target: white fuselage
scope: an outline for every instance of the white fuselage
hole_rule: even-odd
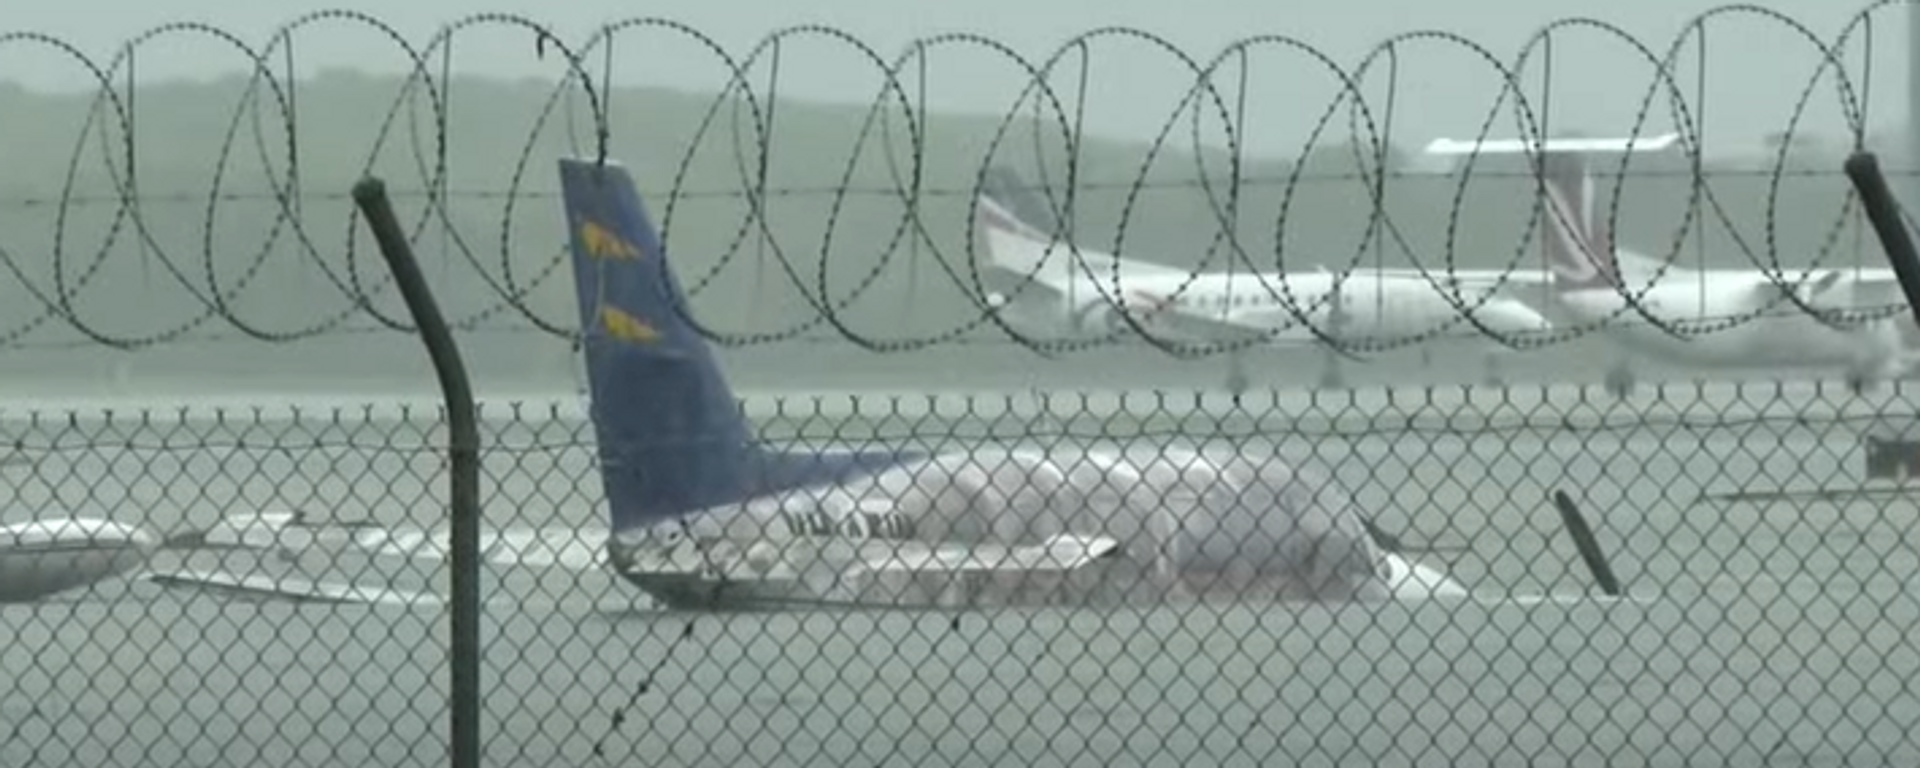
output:
[[[1382,270],[1354,269],[1342,275],[1323,270],[1280,272],[1200,272],[1083,249],[990,227],[984,237],[992,259],[984,276],[994,286],[986,299],[1008,318],[1048,336],[1060,330],[1081,338],[1131,334],[1130,315],[1141,328],[1164,340],[1193,335],[1157,325],[1168,311],[1200,321],[1210,337],[1218,327],[1227,337],[1202,340],[1221,341],[1250,335],[1278,342],[1316,342],[1331,338],[1349,346],[1392,345],[1444,337],[1484,337],[1486,330],[1511,339],[1551,328],[1541,314],[1523,301],[1496,295],[1477,302],[1478,295],[1437,285],[1420,274],[1385,274]],[[1480,326],[1462,316],[1463,305]]]
[[[1043,313],[1012,308],[1010,314],[1047,322],[1085,336],[1125,335],[1131,330],[1120,309],[1128,311],[1143,330],[1163,339],[1192,336],[1173,327],[1183,318],[1235,329],[1209,341],[1226,341],[1246,334],[1277,342],[1307,343],[1329,338],[1354,347],[1389,346],[1447,338],[1484,338],[1487,330],[1511,340],[1549,331],[1551,326],[1541,314],[1522,301],[1496,295],[1473,306],[1478,297],[1463,292],[1459,297],[1479,325],[1469,321],[1443,291],[1420,276],[1387,276],[1360,270],[1341,278],[1329,273],[1257,274],[1203,273],[1194,275],[1157,268],[1130,273],[1124,270],[1117,284],[1102,271],[1077,274],[1066,284],[1058,305]]]
[[[1809,313],[1786,296],[1764,273],[1751,270],[1671,271],[1653,281],[1628,279],[1624,289],[1598,288],[1559,292],[1558,299],[1575,328],[1597,326],[1628,349],[1692,367],[1842,366],[1873,373],[1892,365],[1903,349],[1893,320],[1833,317],[1828,321]],[[1841,283],[1816,302],[1808,302],[1817,309],[1843,310],[1871,306],[1854,300],[1848,283]]]
[[[1343,276],[1322,272],[1262,275],[1213,273],[1187,279],[1150,278],[1142,281],[1144,292],[1171,300],[1167,305],[1182,312],[1220,322],[1232,322],[1265,331],[1279,331],[1276,338],[1309,339],[1317,326],[1321,333],[1344,342],[1386,344],[1443,335],[1461,336],[1481,333],[1436,286],[1419,277],[1386,276],[1358,270]],[[1543,316],[1520,301],[1502,297],[1491,298],[1474,308],[1468,295],[1466,309],[1488,330],[1509,336],[1543,332],[1549,327]]]
[[[969,573],[927,572],[914,577],[971,581],[965,604],[1002,602],[1034,579],[1059,579],[1068,592],[1098,591],[1100,602],[1157,602],[1172,592],[1184,594],[1231,592],[1235,598],[1402,599],[1468,594],[1442,574],[1383,551],[1371,538],[1354,510],[1311,488],[1279,461],[1267,462],[1160,447],[1131,454],[1095,450],[1069,451],[1071,461],[1051,452],[990,448],[937,455],[838,486],[789,492],[695,515],[645,531],[621,533],[611,544],[617,568],[642,589],[682,589],[702,573],[752,597],[862,604],[949,604],[953,585],[851,584],[847,578],[874,571],[860,566],[905,550],[966,549],[991,562],[992,552],[1036,544],[1064,535],[1108,537],[1119,542],[1119,556],[1064,573],[1017,566]]]
[[[0,527],[0,602],[27,602],[88,585],[141,566],[160,544],[156,537],[135,527],[103,520],[87,519],[69,519],[28,522]]]

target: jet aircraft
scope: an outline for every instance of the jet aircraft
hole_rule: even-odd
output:
[[[1426,345],[1462,341],[1483,342],[1486,330],[1515,341],[1552,332],[1552,324],[1528,303],[1496,294],[1479,303],[1456,303],[1416,271],[1359,267],[1339,274],[1323,267],[1282,272],[1195,271],[1071,245],[1052,208],[1005,166],[990,166],[974,215],[975,232],[987,257],[983,271],[987,304],[1019,334],[1046,339],[1088,340],[1118,338],[1136,326],[1165,340],[1223,343],[1253,342],[1256,347],[1322,350],[1331,369],[1342,360],[1364,361],[1366,356],[1353,350],[1414,340]],[[1229,353],[1235,389],[1244,386],[1243,357],[1249,351],[1243,346]],[[1487,368],[1494,371],[1503,348],[1488,351]]]
[[[685,298],[628,170],[618,162],[568,158],[559,162],[599,470],[608,523],[596,546],[591,527],[489,531],[483,541],[484,559],[500,566],[575,569],[607,568],[669,609],[780,610],[821,607],[926,608],[1029,604],[1136,603],[1226,595],[1236,599],[1362,600],[1407,599],[1580,600],[1587,596],[1519,598],[1479,594],[1393,545],[1338,490],[1276,457],[1231,447],[986,444],[933,451],[874,445],[832,449],[776,447],[755,438],[710,346],[685,314]],[[298,511],[240,515],[167,538],[169,549],[242,549],[293,556],[329,550],[432,559],[446,557],[446,531],[316,519]],[[432,604],[440,597],[427,591],[214,569],[155,568],[140,578],[167,587],[300,602]]]
[[[1610,222],[1596,218],[1594,183],[1588,159],[1597,154],[1665,151],[1677,143],[1678,133],[1636,138],[1554,138],[1541,141],[1510,139],[1474,141],[1435,139],[1425,152],[1449,163],[1462,156],[1527,156],[1536,166],[1545,196],[1547,233],[1541,242],[1550,271],[1461,270],[1452,275],[1461,285],[1492,290],[1530,285],[1546,287],[1543,313],[1576,328],[1596,328],[1622,350],[1694,369],[1838,368],[1854,391],[1906,374],[1918,360],[1903,339],[1900,324],[1908,314],[1904,294],[1892,269],[1828,267],[1796,283],[1785,266],[1775,275],[1758,268],[1687,269],[1618,244]],[[1630,392],[1636,379],[1623,358],[1608,373],[1606,386],[1618,396]]]

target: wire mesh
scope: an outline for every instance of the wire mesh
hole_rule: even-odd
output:
[[[1059,355],[1111,344],[1143,345],[1178,358],[1207,356],[1287,337],[1372,356],[1450,338],[1483,338],[1517,349],[1557,348],[1622,323],[1685,339],[1729,331],[1769,313],[1817,312],[1836,324],[1894,316],[1897,303],[1873,297],[1833,304],[1801,291],[1829,271],[1878,266],[1838,161],[1852,147],[1888,141],[1868,118],[1886,34],[1905,2],[1872,2],[1826,35],[1779,11],[1729,4],[1690,18],[1671,39],[1646,39],[1592,17],[1554,20],[1508,56],[1462,35],[1420,29],[1392,36],[1347,61],[1304,37],[1266,34],[1195,52],[1144,29],[1093,29],[1035,55],[968,33],[917,38],[891,55],[842,30],[804,25],[732,49],[672,19],[636,16],[568,41],[532,18],[476,13],[416,40],[361,12],[305,13],[257,41],[195,22],[164,24],[98,54],[37,32],[0,35],[0,55],[63,76],[75,94],[10,93],[9,123],[49,149],[12,159],[6,208],[15,214],[0,256],[13,278],[0,320],[0,345],[139,348],[206,335],[272,341],[409,329],[389,281],[367,259],[345,191],[363,172],[387,178],[395,198],[418,200],[407,228],[437,260],[451,322],[463,330],[572,338],[544,160],[558,154],[613,156],[649,169],[643,182],[686,266],[695,303],[757,308],[705,328],[726,347],[814,342],[896,353],[964,343],[1024,347]],[[1248,297],[1276,306],[1274,328],[1248,339],[1187,341],[1120,311],[1117,279],[1097,332],[1060,337],[1014,326],[990,310],[980,244],[964,225],[992,167],[1011,167],[1058,221],[1061,262],[1088,252],[1149,254],[1183,270],[1243,272]],[[1670,151],[1595,161],[1595,216],[1650,262],[1650,274],[1627,281],[1615,312],[1541,333],[1519,333],[1483,318],[1490,303],[1532,271],[1552,214],[1531,160],[1479,155],[1443,171],[1429,167],[1407,113],[1445,104],[1453,139],[1536,138],[1599,130],[1625,135],[1678,133]],[[1451,310],[1424,323],[1362,337],[1348,332],[1302,273],[1354,274],[1378,267],[1404,269]],[[1733,314],[1644,302],[1645,291],[1671,271],[1708,267],[1757,268],[1783,289],[1770,305]],[[1760,97],[1722,60],[1742,38],[1779,42],[1787,79]],[[1767,143],[1730,158],[1706,128],[1733,100],[1753,104]],[[218,83],[140,82],[145,67],[171,67],[177,47],[238,68]],[[1568,96],[1570,66],[1619,70],[1608,98]],[[352,44],[365,74],[316,73],[305,52]],[[869,103],[834,106],[808,101],[826,79],[873,85]],[[456,73],[477,58],[545,74],[515,81]],[[969,110],[936,105],[959,75],[984,94]],[[1437,102],[1416,77],[1424,66],[1464,73]],[[1175,84],[1149,99],[1137,72]],[[1096,122],[1093,114],[1125,116],[1128,130]],[[796,57],[841,61],[840,70],[796,63]],[[677,85],[651,88],[666,67]]]
[[[1088,483],[1105,448],[1227,473],[1232,494],[1172,528],[1117,521],[1075,531],[1116,536],[1127,554],[1088,571],[1032,570],[882,583],[839,570],[807,594],[892,603],[881,610],[762,604],[744,553],[708,582],[732,606],[668,611],[649,586],[609,568],[604,501],[587,421],[571,403],[490,403],[484,407],[486,761],[490,763],[805,764],[1432,762],[1745,762],[1788,757],[1897,762],[1914,753],[1913,624],[1910,475],[1919,452],[1904,394],[1867,399],[1817,384],[1661,385],[1628,401],[1574,387],[1217,396],[1147,393],[748,403],[763,440],[815,448],[886,443],[952,454],[957,469],[992,473],[1011,496],[1071,497],[1053,477]],[[437,409],[373,405],[359,409],[230,408],[18,414],[7,420],[9,505],[49,523],[62,514],[134,525],[159,544],[100,581],[6,607],[5,759],[11,765],[286,764],[434,764],[443,759],[444,434]],[[1436,570],[1471,594],[1395,600],[1357,586],[1384,552]],[[1602,595],[1549,501],[1556,490],[1577,501],[1625,591]],[[1149,521],[1180,500],[1092,483],[1080,487],[1094,505],[1131,500]],[[964,510],[1039,541],[1045,521],[988,514],[1010,506],[978,501]],[[1266,567],[1274,553],[1303,542],[1319,547],[1321,571]],[[1287,530],[1236,522],[1318,509],[1331,524]],[[923,470],[917,490],[966,481]]]
[[[883,446],[916,454],[866,486],[796,489],[691,524],[612,535],[601,445],[579,401],[488,401],[482,410],[484,761],[488,764],[1274,764],[1895,762],[1916,758],[1910,480],[1920,463],[1907,385],[1758,380],[1664,383],[1611,393],[1589,384],[1244,391],[1082,391],[745,398],[758,440],[804,452]],[[1092,332],[1042,339],[993,313],[967,226],[994,165],[1020,164],[1073,252],[1202,253],[1175,269],[1299,269],[1302,249],[1347,275],[1397,260],[1459,311],[1447,322],[1356,340],[1282,279],[1254,285],[1286,309],[1272,334],[1363,356],[1464,338],[1534,353],[1620,325],[1684,340],[1814,311],[1839,327],[1891,328],[1905,303],[1824,304],[1800,287],[1868,248],[1837,162],[1793,139],[1803,116],[1834,103],[1853,147],[1867,144],[1868,67],[1849,58],[1896,3],[1874,3],[1829,38],[1775,11],[1733,5],[1698,17],[1675,41],[1644,41],[1592,19],[1555,23],[1511,59],[1453,33],[1407,33],[1345,66],[1301,39],[1266,35],[1201,57],[1143,30],[1095,30],[1037,58],[976,35],[928,37],[891,58],[839,29],[788,29],[737,52],[668,19],[633,19],[569,42],[531,19],[482,13],[414,42],[367,14],[329,10],[301,17],[257,45],[203,24],[167,24],[100,58],[44,34],[0,34],[0,56],[30,49],[73,62],[99,89],[66,104],[0,109],[0,125],[72,141],[72,155],[4,156],[12,190],[0,346],[160,347],[220,327],[262,343],[411,330],[366,250],[345,196],[352,177],[378,171],[409,208],[416,247],[445,255],[435,280],[454,324],[471,333],[509,325],[573,342],[560,220],[542,169],[554,154],[598,156],[640,168],[703,337],[728,348],[832,340],[884,353],[984,342],[1017,347],[1011,366],[1123,341],[1185,359],[1275,342],[1173,339],[1117,303]],[[9,405],[1,414],[0,765],[426,765],[446,760],[445,423],[432,405]],[[1677,131],[1677,151],[1596,171],[1607,230],[1651,236],[1656,283],[1696,242],[1791,289],[1743,314],[1716,316],[1643,303],[1626,283],[1620,312],[1532,335],[1499,331],[1472,314],[1523,272],[1547,225],[1538,168],[1479,159],[1439,177],[1405,168],[1394,81],[1432,47],[1484,61],[1493,87],[1479,137],[1559,135],[1532,67],[1583,34],[1652,69],[1644,97],[1612,106],[1621,132]],[[1804,42],[1813,59],[1805,86],[1774,94],[1787,116],[1776,151],[1756,167],[1713,167],[1681,63],[1731,26],[1756,22]],[[1101,45],[1159,52],[1193,80],[1146,142],[1095,141],[1080,125]],[[1249,160],[1238,105],[1259,74],[1299,77],[1304,60],[1332,86],[1293,158]],[[782,94],[781,49],[800,42],[842,46],[875,72],[873,103],[827,119]],[[1008,69],[1013,106],[960,127],[925,110],[935,49],[987,54]],[[396,77],[300,78],[293,46],[324,28],[381,39],[407,70]],[[242,83],[128,86],[152,42],[184,38],[232,51],[248,64]],[[665,42],[700,52],[723,86],[687,99],[620,85],[616,56]],[[454,78],[453,57],[486,34],[517,40],[555,76],[528,86]],[[1481,294],[1461,286],[1465,268],[1495,272]],[[870,306],[904,294],[911,323]],[[451,146],[493,158],[469,176]],[[1293,51],[1287,65],[1247,63],[1260,51]],[[310,121],[346,115],[359,132]]]

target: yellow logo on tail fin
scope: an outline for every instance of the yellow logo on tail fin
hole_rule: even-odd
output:
[[[608,334],[618,340],[635,343],[654,343],[660,339],[660,332],[650,324],[614,307],[607,306],[602,308],[601,315],[602,324]]]
[[[642,255],[635,246],[611,230],[591,221],[585,221],[580,226],[580,238],[589,256],[604,259],[639,259]]]

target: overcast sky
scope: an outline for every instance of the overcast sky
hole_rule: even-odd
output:
[[[1354,67],[1371,47],[1396,34],[1425,29],[1462,34],[1509,62],[1537,30],[1556,19],[1585,15],[1620,26],[1662,56],[1695,15],[1725,3],[1702,0],[1364,0],[1357,2],[1035,0],[738,0],[619,2],[613,0],[344,2],[325,6],[291,0],[210,1],[70,0],[11,3],[0,27],[51,33],[106,61],[122,42],[158,24],[180,21],[209,22],[261,46],[278,26],[322,6],[370,12],[421,45],[448,20],[482,12],[522,13],[578,40],[602,23],[646,12],[687,23],[741,56],[761,37],[785,25],[812,23],[844,29],[885,57],[895,56],[917,37],[961,31],[989,36],[1036,60],[1078,33],[1113,24],[1152,30],[1204,62],[1233,41],[1254,34],[1286,34],[1309,42],[1346,67]],[[1708,27],[1703,97],[1699,48],[1689,44],[1675,73],[1700,116],[1709,153],[1750,152],[1766,134],[1785,128],[1820,61],[1815,46],[1779,22],[1749,14],[1718,19]],[[1653,64],[1629,45],[1596,30],[1570,30],[1554,39],[1550,121],[1555,128],[1614,135],[1630,130],[1654,76]],[[1496,71],[1463,45],[1421,39],[1402,49],[1393,139],[1416,146],[1437,135],[1477,136],[1501,87]],[[1184,63],[1148,43],[1111,38],[1092,48],[1085,122],[1088,132],[1151,139],[1196,79]],[[1309,56],[1269,46],[1249,56],[1244,125],[1254,152],[1295,156],[1338,89],[1338,78]],[[1003,113],[1028,78],[1016,65],[977,46],[936,50],[926,65],[928,107]],[[877,69],[850,45],[816,36],[782,47],[780,90],[785,95],[868,104],[881,84]],[[1864,34],[1843,51],[1856,86],[1871,88],[1869,123],[1878,132],[1903,123],[1906,109],[1906,10],[1894,5],[1877,13],[1868,62]],[[657,32],[629,32],[616,47],[613,75],[618,83],[712,90],[728,71],[687,39]],[[400,49],[365,28],[329,23],[308,28],[294,40],[302,75],[328,66],[403,71]],[[226,43],[198,33],[175,34],[139,49],[137,70],[142,79],[243,71],[248,60]],[[495,29],[464,34],[454,48],[452,67],[459,71],[552,78],[560,71],[552,59],[537,61],[529,34]],[[74,88],[91,83],[84,70],[46,47],[0,47],[0,72],[38,88]],[[1847,0],[1772,0],[1755,3],[1795,18],[1825,40],[1834,40],[1851,17],[1872,4]],[[1832,76],[1821,78],[1800,127],[1843,141],[1846,129]],[[1389,69],[1381,65],[1363,83],[1377,120],[1384,120]],[[1068,99],[1079,82],[1078,60],[1070,58],[1051,82]],[[1662,103],[1648,115],[1647,130],[1670,130],[1677,114]],[[1230,65],[1215,82],[1227,99],[1239,92],[1239,71]],[[1528,67],[1529,98],[1539,110],[1543,68]],[[1509,109],[1491,133],[1518,130]],[[1188,137],[1191,124],[1183,119],[1174,129]],[[1211,119],[1209,144],[1222,135]]]

